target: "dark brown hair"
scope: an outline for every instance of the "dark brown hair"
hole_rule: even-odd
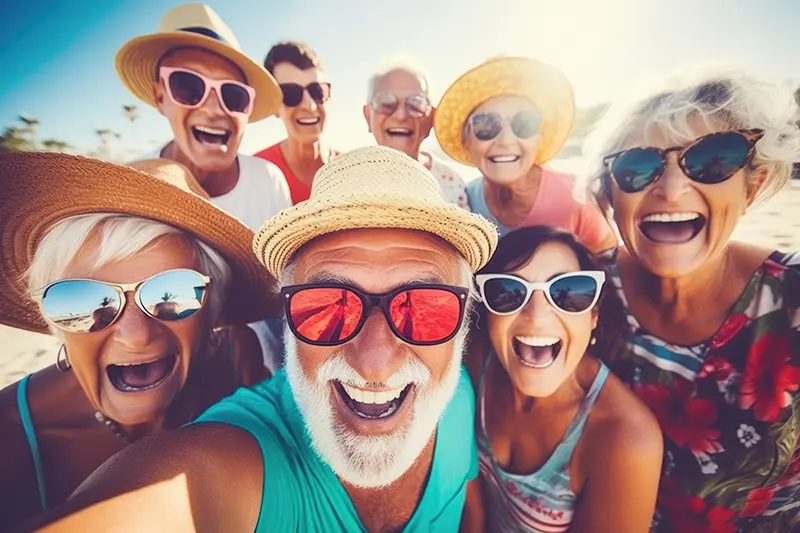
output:
[[[264,68],[272,74],[276,65],[283,62],[289,63],[301,70],[305,70],[315,68],[322,70],[322,64],[320,58],[307,44],[295,41],[283,41],[274,45],[269,51],[264,61]]]
[[[536,252],[543,245],[550,242],[557,242],[566,245],[575,253],[581,270],[606,270],[606,279],[596,306],[598,310],[598,322],[594,334],[597,343],[589,346],[589,353],[607,363],[612,363],[624,348],[629,331],[626,312],[606,268],[605,261],[595,256],[570,233],[546,226],[533,226],[514,230],[500,239],[497,249],[491,259],[477,274],[505,273],[517,270],[529,263]],[[486,324],[485,306],[481,306],[480,323]]]

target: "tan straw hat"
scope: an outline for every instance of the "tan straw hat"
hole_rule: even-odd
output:
[[[119,77],[129,90],[138,98],[151,106],[155,106],[153,84],[158,78],[157,68],[160,60],[169,50],[180,47],[196,47],[208,50],[231,61],[242,70],[246,78],[246,83],[255,89],[256,95],[250,122],[255,122],[277,113],[282,100],[282,93],[277,83],[270,73],[243,53],[234,34],[213,9],[201,3],[188,3],[175,7],[164,15],[156,33],[134,38],[126,43],[117,53],[115,63]]]
[[[463,127],[472,112],[481,104],[492,98],[505,95],[518,95],[528,98],[542,113],[541,139],[536,164],[543,164],[557,155],[568,139],[573,127],[575,112],[574,96],[572,86],[562,72],[551,66],[533,59],[516,57],[490,59],[465,73],[448,88],[437,107],[434,120],[435,133],[439,143],[446,154],[462,164],[473,166],[468,153],[462,142]]]
[[[268,275],[252,255],[253,232],[237,219],[210,203],[186,167],[174,162],[162,159],[140,161],[127,166],[62,153],[17,152],[0,155],[0,237],[2,241],[0,252],[0,323],[38,332],[48,331],[37,304],[31,299],[25,277],[39,242],[49,228],[68,217],[96,213],[118,213],[150,219],[173,226],[195,236],[216,250],[226,259],[231,270],[231,287],[223,317],[232,325],[260,320],[277,309]]]
[[[498,235],[495,227],[481,216],[473,214],[446,201],[435,178],[421,163],[394,149],[380,146],[356,149],[338,156],[322,167],[315,175],[309,200],[284,210],[267,221],[257,233],[253,245],[254,253],[276,278],[298,249],[313,239],[337,231],[372,228],[393,228],[425,231],[444,239],[463,255],[473,270],[477,271],[489,260],[497,245]]]

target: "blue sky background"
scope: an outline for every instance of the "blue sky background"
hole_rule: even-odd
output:
[[[609,0],[602,1],[550,0],[413,0],[401,2],[292,0],[207,1],[236,33],[244,52],[260,62],[273,42],[283,39],[306,40],[322,57],[333,88],[328,130],[332,143],[343,150],[372,142],[361,112],[368,76],[388,57],[403,53],[414,57],[428,70],[434,101],[459,74],[487,58],[499,54],[532,56],[559,66],[573,82],[578,104],[585,106],[610,100],[643,78],[658,77],[705,63],[736,64],[775,81],[800,79],[800,3],[796,0]],[[28,0],[0,6],[0,73],[0,127],[15,124],[20,113],[28,113],[40,119],[39,139],[54,138],[67,141],[82,151],[97,147],[96,128],[109,128],[123,135],[116,147],[133,155],[171,138],[167,122],[154,110],[135,100],[118,80],[114,68],[114,55],[124,42],[137,35],[154,32],[163,13],[181,2],[152,0],[54,1]],[[241,150],[250,154],[284,136],[279,119],[271,118],[249,126]],[[122,104],[139,104],[140,117],[133,127],[123,116]]]

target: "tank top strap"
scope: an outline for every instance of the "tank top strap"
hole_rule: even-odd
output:
[[[27,394],[27,388],[31,373],[19,381],[17,392],[17,401],[24,432],[27,439],[33,460],[39,495],[41,507],[43,511],[47,509],[47,504],[46,489],[44,479],[44,472],[34,427],[28,403]]]
[[[480,432],[478,435],[479,444],[481,440],[488,445],[488,435],[486,431],[485,416],[485,378],[491,361],[494,356],[493,350],[490,350],[487,356],[478,381],[478,394],[479,400],[478,404],[480,419]]]

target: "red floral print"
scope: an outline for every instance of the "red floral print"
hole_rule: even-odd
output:
[[[676,480],[671,477],[663,480],[659,496],[659,506],[661,510],[662,520],[666,519],[670,523],[671,531],[683,533],[735,533],[736,529],[734,520],[737,516],[735,512],[721,505],[711,506],[701,497],[683,494],[678,490]]]
[[[743,508],[739,516],[746,517],[759,516],[767,509],[773,498],[775,490],[774,488],[761,487],[750,492]]]
[[[710,377],[717,381],[725,381],[735,370],[732,364],[727,360],[718,356],[709,356],[702,365],[697,377],[700,378]]]
[[[772,422],[776,420],[783,409],[791,405],[792,397],[791,393],[796,392],[800,386],[800,368],[788,364],[791,354],[788,336],[772,331],[763,334],[752,346],[740,386],[739,406],[743,409],[753,408],[756,418],[761,421]]]
[[[743,313],[738,313],[728,317],[712,341],[711,345],[711,349],[717,349],[725,345],[748,324],[749,320],[748,316]]]

